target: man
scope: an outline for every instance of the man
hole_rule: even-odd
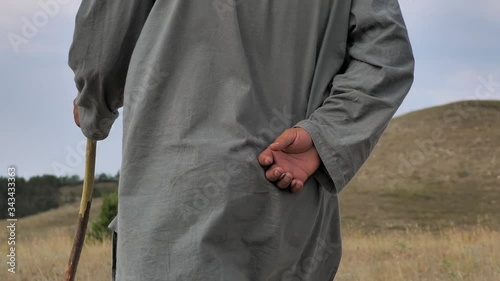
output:
[[[408,92],[413,80],[414,61],[406,29],[396,0],[257,0],[251,1],[209,0],[83,0],[77,16],[74,38],[69,58],[79,93],[75,101],[75,116],[85,136],[97,140],[106,138],[119,108],[123,106],[123,157],[120,178],[118,216],[110,226],[117,233],[116,280],[142,281],[147,280],[333,280],[341,258],[338,194],[353,177],[368,157],[388,123]]]

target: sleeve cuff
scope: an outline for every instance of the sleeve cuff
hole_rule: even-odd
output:
[[[321,159],[321,164],[317,171],[312,176],[317,180],[319,184],[329,192],[336,194],[340,192],[346,184],[346,180],[340,168],[336,159],[339,157],[334,149],[331,149],[327,144],[320,130],[316,124],[307,119],[299,122],[293,128],[303,128],[309,133]]]
[[[118,228],[118,224],[117,217],[116,215],[115,217],[110,223],[108,226],[109,229],[113,231],[117,232]]]
[[[78,105],[80,123],[80,127],[83,133],[87,138],[98,141],[107,138],[114,122],[118,118],[119,114],[118,111],[113,112],[99,113],[88,109]]]

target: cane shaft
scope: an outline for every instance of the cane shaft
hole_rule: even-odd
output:
[[[76,233],[66,273],[66,281],[74,281],[79,260],[85,239],[85,235],[88,223],[92,199],[92,195],[94,187],[95,161],[96,155],[96,141],[89,139],[87,139],[85,168],[85,173],[81,200]]]

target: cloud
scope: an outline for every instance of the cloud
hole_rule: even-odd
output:
[[[10,4],[0,11],[0,34],[2,35],[0,39],[0,53],[9,53],[17,55],[21,53],[32,55],[37,54],[54,54],[57,50],[61,50],[61,44],[63,40],[60,40],[62,30],[72,25],[76,13],[79,6],[79,1],[67,0],[50,0],[28,1],[16,1],[8,0]]]
[[[497,0],[486,0],[485,14],[488,20],[495,23],[500,24],[500,2]]]
[[[2,7],[0,14],[0,32],[1,36],[0,45],[0,52],[19,51],[21,45],[32,41],[36,41],[35,38],[40,33],[46,30],[50,30],[49,26],[56,25],[58,21],[66,21],[74,17],[79,6],[79,1],[67,0],[50,0],[28,1],[19,1],[7,0],[8,4]]]
[[[462,69],[444,76],[440,85],[436,85],[432,88],[423,89],[417,93],[413,93],[413,94],[429,100],[436,104],[442,104],[462,100],[500,100],[500,72],[492,72],[488,70],[480,70]]]
[[[400,4],[405,15],[409,19],[416,22],[422,23],[428,20],[437,21],[447,20],[441,17],[472,18],[492,23],[500,23],[500,2],[496,0],[458,1],[454,0],[443,0],[439,1],[433,0],[400,0]]]
[[[3,0],[6,2],[1,11],[2,16],[2,20],[9,19],[14,19],[20,16],[32,16],[38,11],[44,11],[47,13],[53,13],[60,14],[63,16],[73,16],[80,5],[81,1],[77,0],[37,0],[25,1],[7,0]]]

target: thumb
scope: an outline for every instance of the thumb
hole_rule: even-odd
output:
[[[294,142],[297,137],[297,133],[296,129],[292,128],[293,129],[288,129],[283,132],[269,147],[271,150],[276,151],[282,150],[294,143]]]
[[[77,126],[80,127],[79,112],[77,103],[76,98],[75,98],[73,102],[74,109],[73,107],[73,109],[74,121]]]

